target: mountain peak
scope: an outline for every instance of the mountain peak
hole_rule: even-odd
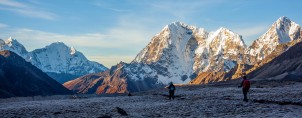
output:
[[[11,37],[9,37],[6,41],[0,40],[0,50],[9,50],[15,53],[16,53],[25,59],[27,59],[27,58],[28,54],[27,56],[28,51],[26,50],[24,46],[15,39],[14,39]]]
[[[173,22],[165,26],[164,29],[174,29],[182,26],[183,25],[185,24],[183,23],[178,21],[174,21],[176,22]]]
[[[284,16],[280,17],[277,21],[278,22],[291,21],[288,17]]]
[[[15,39],[14,39],[11,37],[10,37],[4,42],[7,44],[20,43]]]
[[[46,46],[45,48],[48,49],[58,50],[63,51],[61,50],[70,51],[69,49],[71,48],[69,47],[65,44],[62,42],[53,42],[55,43],[51,43],[51,44]]]
[[[171,30],[177,30],[175,29],[185,28],[193,30],[193,29],[197,29],[197,27],[190,25],[186,25],[188,24],[178,21],[177,21],[170,23],[170,24],[165,26],[164,29],[168,29],[167,28]]]
[[[290,41],[295,40],[300,38],[300,35],[293,35],[295,34],[299,34],[301,27],[297,24],[296,23],[291,21],[288,17],[283,16],[279,18],[278,19],[278,20],[272,24],[271,28],[263,35],[260,38],[260,39],[265,41],[266,42],[279,44],[280,43],[285,43]]]
[[[8,39],[8,41],[12,41],[14,39],[10,36]]]
[[[230,30],[224,27],[221,27],[217,30]]]
[[[284,16],[278,18],[278,20],[272,24],[272,25],[269,30],[258,39],[253,42],[249,49],[249,53],[254,56],[256,57],[256,61],[264,59],[267,55],[268,55],[275,49],[277,45],[284,44],[292,41],[301,39],[302,37],[302,31],[300,26],[288,18]]]
[[[75,54],[77,50],[72,46],[70,49],[70,53],[71,55]]]
[[[241,45],[244,46],[245,46],[244,42],[241,36],[241,35],[238,34],[232,31],[231,30],[224,27],[220,27],[219,29],[213,32],[211,32],[211,35],[209,37],[209,41],[211,41],[215,38],[220,37],[223,39],[229,39],[225,37],[231,37],[229,38],[234,39],[234,41],[236,41],[243,44]]]
[[[228,29],[224,27],[221,27],[216,31],[220,32],[224,32],[222,31],[233,33],[235,33],[229,29]]]
[[[172,23],[168,25],[173,25],[177,26],[186,25],[184,23],[179,21],[174,21],[176,22],[172,22]]]
[[[52,43],[48,46],[67,46],[65,43],[61,42],[55,42],[53,43]]]

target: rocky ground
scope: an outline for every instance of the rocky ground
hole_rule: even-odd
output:
[[[249,98],[250,98],[249,102],[242,102],[242,96],[241,89],[234,84],[216,84],[192,86],[185,86],[177,87],[176,96],[175,100],[167,100],[167,89],[159,89],[147,92],[135,93],[131,96],[101,97],[90,95],[80,97],[64,96],[52,98],[46,97],[40,97],[46,99],[38,99],[34,100],[27,98],[18,99],[14,98],[0,100],[0,116],[3,117],[80,117],[229,117],[302,117],[302,82],[254,82],[250,91]],[[120,110],[116,109],[118,107],[122,109],[128,114],[126,115],[122,115]]]

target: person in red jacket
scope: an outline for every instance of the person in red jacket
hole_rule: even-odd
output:
[[[248,91],[249,93],[250,85],[250,81],[248,80],[247,79],[245,75],[243,76],[243,80],[240,86],[238,86],[238,88],[242,87],[242,89],[244,97],[243,101],[248,102],[247,95]]]

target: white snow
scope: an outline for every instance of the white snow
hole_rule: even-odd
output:
[[[76,49],[72,46],[70,49],[70,55],[74,55],[76,53]]]

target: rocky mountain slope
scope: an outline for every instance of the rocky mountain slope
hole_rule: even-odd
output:
[[[251,56],[250,59],[249,64],[253,64],[263,59],[272,52],[273,52],[278,45],[290,42],[296,40],[301,39],[302,37],[302,31],[300,26],[288,18],[283,16],[284,17],[280,17],[275,23],[274,22],[268,31],[252,43],[252,45],[247,49],[247,53]]]
[[[147,90],[154,88],[161,87],[162,85],[161,83],[157,83],[157,78],[153,78],[151,77],[139,80],[137,80],[129,79],[131,75],[130,76],[129,72],[124,72],[131,68],[133,69],[137,69],[137,67],[132,67],[137,65],[128,64],[121,62],[118,65],[114,66],[109,70],[99,73],[93,74],[89,74],[78,78],[67,82],[63,84],[68,89],[78,93],[94,93],[98,94],[107,93],[120,93],[135,92]],[[145,70],[141,70],[139,73],[144,71]]]
[[[222,81],[226,81],[231,80],[235,78],[241,77],[242,76],[242,72],[245,72],[249,70],[254,66],[246,64],[239,63],[241,64],[238,64],[233,68],[229,71],[227,72],[203,72],[199,73],[199,74],[196,78],[189,82],[189,84],[205,84],[217,82]]]
[[[48,74],[50,76],[59,82],[62,83],[83,75],[91,73],[101,72],[108,69],[104,66],[96,62],[90,61],[80,52],[75,49],[76,48],[66,46],[64,43],[60,42],[53,43],[43,48],[34,50],[30,52],[27,51],[23,45],[19,43],[16,39],[9,38],[6,42],[0,39],[0,50],[9,50],[14,52],[22,57],[27,61],[32,63],[32,64]]]
[[[199,72],[208,71],[210,72],[215,71],[221,72],[228,71],[234,67],[237,63],[243,61],[242,55],[246,46],[242,40],[241,36],[225,28],[221,28],[214,32],[209,33],[200,28],[190,26],[180,22],[175,22],[166,26],[160,33],[153,37],[151,41],[137,56],[130,64],[123,64],[118,70],[112,69],[109,70],[112,75],[107,75],[110,85],[106,85],[106,89],[115,88],[111,86],[121,86],[118,84],[112,84],[112,82],[118,80],[125,81],[125,86],[123,91],[141,91],[167,84],[171,81],[178,84],[182,84],[187,83],[194,79]],[[89,80],[90,82],[85,82],[80,85],[78,81],[83,81],[91,75],[87,75],[65,83],[64,86],[72,90],[82,93],[86,93],[87,91],[83,89],[77,89],[80,86],[90,86],[92,82],[97,83],[107,83],[100,79],[96,82]],[[104,93],[119,92],[121,90],[114,89],[114,91]],[[99,73],[103,75],[108,73]],[[113,75],[121,75],[119,76],[111,76]],[[103,84],[95,86],[103,86]],[[96,93],[100,92],[92,90]],[[90,78],[95,80],[95,78]]]
[[[300,42],[295,45],[291,47],[286,51],[279,56],[275,58],[269,62],[260,67],[255,70],[251,72],[247,75],[250,79],[259,80],[269,80],[273,79],[274,80],[293,80],[302,81],[302,42]]]
[[[71,94],[71,91],[70,91],[64,87],[59,83],[51,78],[46,74],[30,63],[25,61],[24,59],[13,52],[9,51],[1,51],[0,54],[0,97],[3,98],[7,97],[24,96],[45,95],[66,94]]]
[[[302,40],[301,33],[302,35],[301,27],[297,24],[291,21],[289,18],[285,17],[280,17],[276,22],[272,24],[271,28],[264,34],[259,38],[253,42],[251,46],[250,46],[245,50],[244,59],[243,63],[238,63],[238,67],[234,68],[230,71],[217,74],[209,73],[201,73],[197,78],[190,82],[192,84],[203,84],[211,82],[224,81],[232,79],[235,79],[240,77],[245,73],[247,74],[255,70],[269,62],[280,55],[281,54],[285,52],[286,50]]]
[[[125,64],[118,70],[113,69],[109,70],[114,75],[116,74],[121,76],[109,76],[111,81],[115,81],[119,80],[125,81],[125,85],[128,90],[130,86],[129,82],[142,83],[148,83],[143,86],[167,85],[169,82],[173,82],[177,84],[185,84],[189,83],[194,84],[203,84],[211,82],[224,81],[240,77],[243,72],[249,72],[268,62],[298,42],[300,42],[301,36],[301,27],[284,16],[277,20],[267,32],[258,39],[249,47],[246,46],[241,36],[225,28],[220,28],[216,31],[212,32],[208,32],[201,28],[184,24],[180,22],[175,22],[165,26],[161,32],[153,37],[150,42],[136,57],[130,64]],[[138,87],[131,91],[140,91],[146,89],[140,89],[143,87],[135,86]],[[111,84],[106,88],[110,88],[113,86],[121,86],[119,85]],[[70,91],[76,88],[69,86]],[[84,93],[81,89],[76,92]],[[72,81],[71,81],[67,83],[77,83]],[[94,93],[98,93],[95,90]]]

